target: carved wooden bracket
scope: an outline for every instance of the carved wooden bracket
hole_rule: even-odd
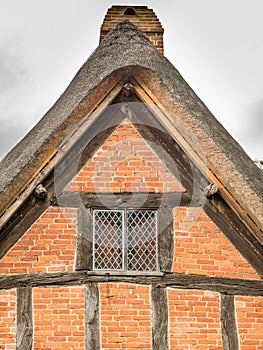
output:
[[[219,190],[217,186],[213,183],[209,184],[205,189],[205,193],[207,198],[211,198],[214,194],[218,193]]]
[[[46,189],[42,184],[38,184],[35,189],[35,193],[36,197],[43,199],[45,198],[47,194],[47,190]]]

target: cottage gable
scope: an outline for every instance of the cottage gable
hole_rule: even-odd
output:
[[[178,72],[162,54],[162,28],[154,13],[143,6],[114,6],[106,15],[99,46],[79,71],[65,92],[43,118],[0,164],[0,305],[0,348],[25,350],[32,349],[84,349],[105,350],[121,348],[130,349],[168,350],[201,349],[243,350],[252,347],[257,350],[262,349],[263,241],[262,225],[263,221],[262,173],[197,97]],[[141,26],[147,18],[146,36],[136,25]],[[112,28],[110,24],[123,20]]]
[[[110,209],[118,209],[126,207],[130,209],[139,209],[140,207],[159,208],[159,220],[162,220],[162,207],[169,205],[169,215],[165,215],[165,224],[160,225],[160,234],[169,228],[171,237],[169,239],[171,245],[167,249],[166,263],[162,267],[172,266],[172,271],[177,273],[196,274],[210,276],[253,279],[261,279],[256,272],[228,239],[205,213],[200,205],[191,199],[180,182],[179,170],[176,178],[150,146],[156,146],[153,137],[150,142],[144,139],[136,128],[128,119],[124,119],[119,125],[115,125],[101,146],[97,144],[98,149],[64,188],[61,195],[57,200],[56,206],[49,206],[41,216],[37,219],[8,253],[0,260],[0,274],[30,274],[44,272],[72,271],[80,269],[92,270],[93,242],[93,235],[94,222],[88,222],[88,216],[93,214],[89,211],[95,208]],[[126,200],[126,205],[122,202],[121,195],[126,195],[133,192],[138,197],[137,201]],[[86,135],[80,126],[78,132],[84,140]],[[84,233],[89,243],[83,244],[81,237]],[[155,196],[150,200],[146,200],[149,194]],[[69,137],[66,144],[71,144],[73,140]],[[81,209],[84,204],[89,210]],[[63,164],[62,170],[69,168]],[[177,162],[174,167],[181,168]],[[115,194],[119,194],[116,202]],[[87,230],[91,230],[89,238]],[[108,134],[108,127],[104,127]],[[99,197],[102,193],[106,197]],[[186,208],[183,202],[188,203]],[[86,195],[87,199],[80,197]],[[177,206],[181,202],[183,206]],[[80,199],[76,202],[75,197]],[[173,252],[172,257],[169,251]]]

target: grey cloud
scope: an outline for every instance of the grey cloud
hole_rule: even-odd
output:
[[[14,43],[8,43],[0,46],[0,94],[5,94],[7,90],[10,93],[14,88],[18,88],[20,84],[27,78],[28,74],[28,70],[25,66],[23,61],[22,52],[19,47],[19,46]]]
[[[18,123],[18,118],[13,116],[9,116],[11,117],[9,118],[0,123],[0,160],[5,156],[8,151],[12,149],[21,137],[26,133],[28,126],[26,122],[22,122]]]
[[[9,150],[14,147],[17,142],[25,133],[28,129],[28,113],[26,105],[28,102],[26,85],[31,77],[30,68],[26,66],[26,61],[23,56],[23,50],[17,40],[10,40],[0,44],[0,121],[0,159],[2,159]]]
[[[263,159],[263,99],[252,105],[251,104],[245,112],[245,116],[246,124],[240,132],[240,138],[247,149],[253,155],[253,159],[258,158]]]
[[[262,143],[263,141],[263,99],[257,103],[253,106],[252,106],[248,112],[248,121],[247,130],[244,131],[247,132],[251,134],[251,136],[258,137],[262,137]]]

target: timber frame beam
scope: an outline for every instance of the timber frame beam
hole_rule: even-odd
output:
[[[200,275],[193,275],[173,273],[121,273],[113,272],[107,273],[103,272],[83,271],[75,272],[40,273],[34,274],[0,276],[0,289],[9,289],[25,287],[38,287],[74,285],[80,285],[90,283],[128,283],[158,286],[162,288],[188,289],[207,290],[229,295],[259,296],[263,296],[263,281],[259,280],[248,280],[231,278],[215,277],[211,277]]]

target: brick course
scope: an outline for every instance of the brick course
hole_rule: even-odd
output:
[[[24,274],[28,273],[49,272],[73,270],[75,253],[76,218],[77,214],[75,209],[62,209],[49,207],[5,256],[0,262],[0,274]]]
[[[146,142],[140,135],[133,125],[124,123],[117,128],[105,142],[87,164],[82,169],[71,183],[66,187],[66,191],[93,192],[166,192],[185,192],[184,188],[169,171]]]
[[[0,290],[0,350],[15,350],[16,348],[15,336],[16,332],[16,290]]]
[[[152,349],[151,344],[151,321],[150,290],[150,286],[145,286],[129,284],[116,284],[110,283],[108,284],[100,284],[101,316],[101,332],[102,350],[122,349]]]
[[[174,252],[173,271],[181,273],[200,274],[214,276],[251,279],[260,280],[260,276],[256,272],[241,255],[232,244],[217,227],[201,208],[188,208],[180,207],[174,209],[174,225],[175,235]]]
[[[222,344],[222,338],[220,324],[219,297],[218,293],[194,290],[172,290],[168,290],[169,312],[169,323],[170,345],[170,350],[202,350],[223,349]]]
[[[239,335],[240,346],[240,350],[263,350],[263,297],[254,297],[236,296],[235,299],[236,311],[238,331]]]
[[[34,314],[34,350],[58,350],[62,349],[66,350],[79,349],[85,349],[85,325],[84,321],[85,315],[85,306],[84,287],[55,287],[53,288],[35,288],[33,296]]]

